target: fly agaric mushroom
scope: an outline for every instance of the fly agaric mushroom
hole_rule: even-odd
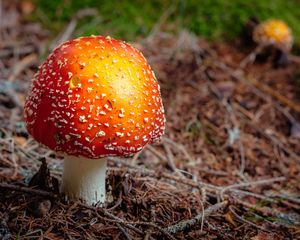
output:
[[[164,111],[160,94],[160,88],[154,74],[143,55],[136,49],[127,43],[107,37],[97,36],[83,37],[65,42],[57,48],[52,53],[41,66],[33,81],[25,103],[24,116],[28,132],[39,142],[53,150],[64,155],[64,164],[62,190],[69,199],[81,199],[89,204],[105,203],[105,189],[106,157],[111,156],[129,156],[142,150],[147,143],[153,143],[159,141],[164,131],[165,120]]]
[[[253,35],[253,40],[258,44],[263,46],[267,46],[272,45],[286,52],[290,51],[291,48],[293,43],[293,39],[292,32],[288,25],[282,21],[281,20],[273,19],[269,19],[257,25],[254,30]]]
[[[253,31],[252,35],[252,39],[258,46],[245,58],[241,61],[240,66],[245,67],[249,62],[253,62],[256,58],[258,54],[262,53],[265,48],[270,46],[275,47],[277,57],[274,60],[274,66],[281,65],[285,65],[287,61],[287,53],[291,50],[293,42],[293,38],[291,29],[283,21],[275,19],[270,19],[256,25]]]

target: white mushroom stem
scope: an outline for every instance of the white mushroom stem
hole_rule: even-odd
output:
[[[107,162],[107,158],[95,159],[90,159],[82,157],[65,156],[64,161],[63,179],[62,186],[62,190],[65,194],[68,199],[81,199],[86,203],[90,205],[97,203],[105,203],[106,194],[105,185],[106,170]]]

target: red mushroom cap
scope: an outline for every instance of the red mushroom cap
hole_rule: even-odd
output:
[[[28,131],[37,141],[58,152],[63,152],[69,155],[82,156],[90,158],[118,155],[130,155],[139,151],[148,143],[159,141],[164,131],[165,120],[159,85],[154,74],[143,55],[136,49],[127,43],[107,37],[97,36],[83,37],[65,42],[52,53],[41,66],[33,81],[25,103],[24,116]]]

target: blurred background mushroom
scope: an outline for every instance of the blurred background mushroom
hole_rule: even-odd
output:
[[[292,47],[293,43],[293,35],[291,30],[287,24],[281,20],[275,19],[269,19],[265,21],[258,23],[253,19],[248,21],[248,25],[245,25],[246,29],[251,29],[249,37],[256,43],[256,48],[241,62],[240,66],[245,67],[249,62],[253,62],[259,55],[268,58],[269,56],[273,56],[273,62],[275,67],[282,66],[286,65],[288,61],[288,56]],[[251,26],[250,23],[254,23]]]

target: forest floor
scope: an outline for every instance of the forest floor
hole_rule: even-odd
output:
[[[233,239],[300,239],[300,64],[290,61],[285,66],[275,67],[272,55],[241,67],[240,63],[254,48],[245,46],[239,38],[233,42],[209,43],[185,31],[176,36],[158,31],[153,31],[150,36],[132,44],[146,56],[160,83],[167,122],[166,132],[161,143],[155,146],[148,146],[140,153],[129,159],[109,158],[107,177],[108,200],[105,207],[87,206],[79,202],[66,202],[51,185],[56,178],[60,182],[62,170],[62,159],[33,140],[27,133],[23,120],[23,106],[27,90],[39,65],[53,47],[72,36],[67,27],[57,38],[50,42],[48,31],[39,24],[23,21],[20,12],[11,13],[6,11],[5,22],[1,22],[0,44],[0,239]],[[38,171],[44,158],[49,168],[44,166]],[[40,175],[35,175],[35,182],[31,177],[39,171]]]

